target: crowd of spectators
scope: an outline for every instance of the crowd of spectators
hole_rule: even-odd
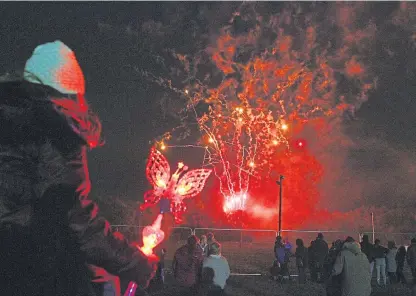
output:
[[[176,250],[172,263],[172,269],[174,281],[173,285],[177,295],[203,295],[216,296],[225,295],[225,290],[226,282],[230,275],[230,268],[227,259],[221,255],[221,244],[217,241],[211,232],[206,235],[202,235],[199,240],[198,236],[192,235],[187,239],[187,243]],[[160,263],[155,277],[151,283],[149,289],[158,289],[163,288],[165,284],[163,275],[164,273],[164,257],[160,257]]]
[[[270,272],[274,280],[284,281],[290,278],[288,268],[290,257],[295,257],[299,283],[304,284],[306,280],[306,269],[309,269],[310,281],[325,284],[328,296],[369,296],[371,292],[371,282],[375,268],[377,286],[385,288],[390,284],[400,283],[407,284],[403,271],[406,261],[409,266],[413,279],[413,284],[416,284],[416,239],[412,239],[410,247],[400,246],[398,249],[393,241],[389,241],[387,247],[382,246],[380,240],[376,239],[372,245],[369,240],[368,236],[364,235],[360,244],[351,237],[347,237],[344,241],[338,240],[333,242],[330,249],[321,232],[307,249],[301,239],[296,240],[297,249],[293,253],[289,244],[284,242],[279,235],[276,239],[274,249],[275,260]]]

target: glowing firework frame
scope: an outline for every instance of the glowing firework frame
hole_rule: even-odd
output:
[[[203,189],[208,178],[213,170],[209,169],[198,169],[185,172],[189,169],[182,162],[178,163],[178,167],[171,177],[170,170],[170,166],[167,160],[162,153],[153,147],[151,150],[146,167],[146,177],[153,188],[145,193],[144,199],[145,203],[141,206],[141,210],[143,210],[150,206],[157,204],[161,198],[165,198],[171,200],[170,210],[174,216],[176,223],[180,223],[182,214],[186,211],[186,206],[183,201],[184,199],[193,197],[199,194]]]

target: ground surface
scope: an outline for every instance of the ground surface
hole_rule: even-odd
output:
[[[227,291],[228,295],[239,296],[319,296],[325,296],[326,294],[323,286],[321,285],[309,282],[305,285],[300,285],[294,280],[284,284],[280,284],[271,280],[268,271],[273,261],[273,257],[272,253],[273,245],[265,244],[255,244],[243,243],[241,247],[239,243],[222,243],[223,255],[228,259],[231,269],[232,275],[227,283]],[[401,285],[395,285],[385,289],[378,288],[373,284],[373,296],[411,296],[410,288]],[[166,267],[170,269],[171,260],[176,249],[182,243],[167,244],[168,252]],[[168,291],[169,286],[172,281],[172,278],[168,271],[167,280]],[[291,274],[297,274],[292,262],[291,267]],[[237,275],[240,274],[251,274],[249,273],[261,274],[260,276],[256,275]],[[410,282],[410,275],[407,271],[406,275]],[[162,294],[156,292],[155,295]],[[169,293],[163,293],[165,296]]]

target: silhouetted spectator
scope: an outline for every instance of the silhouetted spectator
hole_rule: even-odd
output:
[[[174,258],[172,264],[172,268],[175,280],[178,285],[183,288],[184,293],[188,292],[192,294],[195,294],[197,290],[197,286],[201,273],[201,269],[204,256],[200,247],[198,246],[199,240],[196,236],[192,235],[187,239],[187,244],[179,248],[175,253]]]
[[[319,233],[316,240],[314,242],[312,249],[313,256],[313,260],[315,265],[314,267],[315,267],[311,272],[312,280],[317,282],[321,282],[323,280],[324,266],[325,260],[328,254],[329,249],[327,243],[324,239],[323,233]]]
[[[413,278],[413,283],[416,284],[416,238],[413,238],[411,241],[411,245],[408,247],[406,256],[407,262],[411,270],[411,271]]]
[[[335,262],[336,258],[341,250],[344,242],[338,239],[334,242],[329,250],[328,255],[325,261],[324,267],[325,271],[325,279],[328,279],[332,272],[333,266]]]
[[[306,247],[305,247],[302,239],[297,239],[296,241],[296,245],[297,247],[295,252],[296,260],[296,265],[298,269],[298,274],[299,283],[303,284],[306,283],[306,273],[305,269],[307,268],[308,264],[308,251]]]
[[[342,249],[344,242],[340,240],[338,240],[333,243],[333,245],[329,251],[326,262],[326,273],[327,271],[326,278],[326,288],[327,296],[337,296],[341,295],[342,285],[342,275],[332,275],[333,268],[335,264],[337,258]]]
[[[388,245],[388,251],[386,257],[386,269],[390,284],[391,283],[395,283],[396,281],[396,276],[397,268],[396,259],[397,249],[394,242],[389,240]]]
[[[210,247],[212,243],[217,242],[213,233],[212,234],[211,232],[206,235],[207,237],[207,249],[206,253],[208,257],[210,254]]]
[[[310,244],[310,245],[308,248],[308,262],[309,270],[311,275],[311,279],[312,281],[314,280],[314,276],[316,272],[314,256],[313,247],[315,241],[311,241]]]
[[[352,238],[348,238],[344,244],[339,256],[337,256],[332,275],[342,275],[342,291],[341,296],[369,296],[371,293],[371,276],[369,270],[369,263],[365,254],[361,252],[360,245],[352,240]]]
[[[405,277],[403,273],[404,266],[406,257],[406,249],[404,246],[400,246],[397,252],[396,257],[397,269],[396,274],[398,283],[402,283],[406,284],[407,282]]]
[[[366,255],[368,260],[370,264],[370,273],[373,274],[374,264],[374,253],[373,255],[374,249],[374,245],[370,243],[368,235],[363,235],[362,240],[362,241],[360,244],[362,252]]]
[[[200,246],[202,250],[205,257],[209,256],[208,255],[208,251],[207,236],[205,235],[201,235],[199,246]]]
[[[157,266],[157,270],[154,278],[150,282],[148,290],[152,292],[160,290],[164,288],[165,280],[165,260],[166,252],[167,252],[165,248],[162,248],[158,254],[160,259],[158,264]]]
[[[221,256],[221,245],[217,242],[211,243],[211,253],[208,257],[204,259],[203,264],[203,278],[206,282],[208,280],[210,285],[208,287],[208,295],[223,295],[226,282],[230,275],[230,268],[228,262],[225,257]],[[213,275],[212,280],[209,275]]]
[[[386,257],[388,250],[388,249],[380,245],[380,240],[376,238],[374,248],[375,268],[376,266],[377,281],[378,285],[382,285],[386,286],[387,281],[386,276]],[[382,280],[383,282],[380,281]]]
[[[283,243],[282,240],[281,236],[277,236],[276,239],[274,247],[274,251],[277,265],[278,265],[280,271],[279,274],[279,278],[282,279],[287,276],[289,275],[288,265],[290,256],[290,253]]]

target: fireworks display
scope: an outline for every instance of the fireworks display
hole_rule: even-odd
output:
[[[388,25],[381,19],[368,17],[371,12],[371,5],[338,3],[331,5],[288,3],[271,10],[247,3],[240,6],[226,25],[218,30],[218,25],[190,48],[170,49],[166,51],[169,55],[165,61],[168,73],[153,75],[146,71],[146,77],[168,89],[161,100],[163,115],[179,122],[171,131],[168,126],[166,137],[159,137],[155,142],[161,150],[171,147],[199,147],[205,154],[203,167],[211,168],[216,178],[207,190],[207,196],[202,195],[199,209],[205,219],[219,221],[268,217],[271,223],[263,223],[261,227],[269,227],[276,221],[279,189],[275,182],[279,175],[284,175],[286,181],[283,187],[283,211],[290,214],[282,218],[286,227],[298,227],[320,209],[324,216],[328,216],[325,206],[339,196],[338,209],[347,198],[350,186],[344,185],[354,178],[354,173],[344,170],[349,151],[357,144],[348,134],[361,123],[357,112],[375,88],[384,68],[380,59],[374,57],[374,51],[381,56],[392,57],[391,51],[385,54],[379,45],[385,43],[380,30],[387,30]],[[257,221],[248,221],[248,225],[259,225]],[[233,215],[243,210],[244,215]]]
[[[236,13],[228,26],[223,29],[213,45],[200,56],[177,56],[187,70],[194,73],[199,65],[206,64],[212,65],[221,80],[215,87],[208,86],[207,79],[193,79],[194,83],[186,86],[183,90],[174,89],[187,99],[187,111],[194,115],[202,136],[199,144],[207,150],[208,160],[218,180],[221,200],[216,206],[220,206],[227,214],[242,210],[249,212],[254,208],[259,209],[259,205],[276,205],[277,190],[272,177],[284,173],[287,180],[285,208],[292,211],[291,219],[296,220],[312,211],[318,195],[317,184],[323,172],[322,166],[310,151],[308,141],[316,142],[320,135],[336,127],[343,115],[352,113],[367,97],[368,91],[374,86],[374,81],[367,73],[364,60],[360,58],[359,42],[367,42],[371,37],[371,25],[361,31],[351,32],[343,39],[337,40],[336,46],[323,36],[328,30],[323,22],[319,23],[313,14],[301,14],[294,7],[283,10],[282,14],[262,17],[248,13],[244,14]],[[247,32],[237,34],[235,28],[237,18],[240,22],[255,23]],[[207,106],[207,111],[201,113],[198,109],[202,105]],[[212,74],[202,73],[200,77],[212,77]],[[334,24],[326,24],[333,29],[340,29]],[[313,133],[305,134],[306,129],[312,129]]]

